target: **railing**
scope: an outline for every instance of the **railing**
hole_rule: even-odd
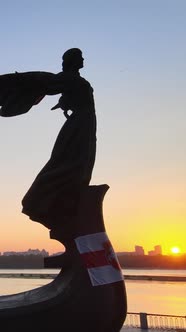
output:
[[[180,331],[186,331],[186,316],[182,316],[162,315],[158,314],[138,313],[128,312],[127,315],[124,325],[124,326],[129,327],[134,327],[144,329],[149,329],[147,328],[154,329],[175,330]]]

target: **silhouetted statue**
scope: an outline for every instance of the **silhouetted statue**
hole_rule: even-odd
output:
[[[34,105],[41,101],[45,95],[52,95],[62,93],[59,103],[52,109],[61,108],[67,118],[59,133],[53,148],[50,159],[39,173],[21,202],[23,206],[22,212],[28,215],[30,219],[41,223],[50,229],[57,224],[62,222],[65,217],[76,215],[77,206],[80,195],[83,189],[89,185],[95,160],[96,146],[96,119],[93,94],[93,90],[88,81],[80,76],[79,71],[83,66],[83,59],[81,50],[74,48],[65,52],[63,56],[63,71],[58,74],[54,74],[45,72],[33,72],[9,74],[0,76],[0,101],[2,106],[0,113],[3,116],[13,116],[25,113]],[[72,111],[71,115],[68,115],[68,111]]]
[[[31,220],[39,222],[50,229],[50,237],[61,242],[65,248],[65,254],[46,258],[44,262],[45,267],[56,267],[61,268],[59,275],[49,284],[30,291],[8,296],[0,296],[0,318],[2,326],[6,325],[6,332],[19,331],[36,332],[57,331],[61,328],[66,332],[80,331],[85,332],[119,332],[125,320],[127,312],[127,303],[125,285],[119,262],[107,235],[104,223],[102,205],[105,194],[109,188],[108,184],[98,185],[89,185],[95,161],[96,149],[96,118],[93,94],[93,90],[89,82],[80,76],[79,71],[83,66],[83,59],[81,50],[74,48],[65,52],[63,56],[63,71],[57,74],[42,72],[31,72],[0,75],[0,116],[9,117],[26,113],[35,105],[42,101],[45,95],[62,94],[57,105],[52,108],[52,110],[59,108],[63,110],[66,120],[59,133],[55,143],[49,160],[36,177],[22,201],[23,208],[22,212],[29,216]]]
[[[69,216],[76,215],[77,208],[80,195],[83,189],[89,185],[95,160],[96,146],[96,119],[93,95],[93,90],[89,83],[79,75],[79,69],[83,67],[83,60],[81,51],[78,49],[71,49],[66,52],[63,57],[63,72],[58,75],[62,78],[63,85],[61,89],[62,95],[57,106],[53,108],[60,107],[66,113],[72,110],[72,114],[67,116],[67,120],[60,131],[56,140],[50,159],[40,172],[23,199],[23,213],[27,214],[32,220],[40,222],[50,229],[57,224],[62,223],[64,218]]]

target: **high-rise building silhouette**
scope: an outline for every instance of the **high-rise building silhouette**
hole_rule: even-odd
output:
[[[144,255],[144,250],[142,246],[135,245],[135,254],[138,255]]]
[[[161,245],[156,245],[155,247],[154,245],[154,250],[148,252],[148,255],[151,256],[162,255],[162,250]]]

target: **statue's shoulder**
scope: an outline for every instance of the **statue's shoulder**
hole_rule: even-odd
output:
[[[54,83],[59,84],[61,84],[64,88],[64,90],[69,91],[75,91],[73,90],[80,91],[86,91],[90,90],[93,91],[93,89],[88,81],[83,77],[79,75],[79,73],[76,74],[67,72],[60,72],[56,74],[55,74],[53,78],[54,78]]]
[[[84,85],[84,86],[87,90],[88,91],[91,93],[93,93],[94,90],[92,86],[88,80],[83,77],[81,77],[82,81],[82,85]]]

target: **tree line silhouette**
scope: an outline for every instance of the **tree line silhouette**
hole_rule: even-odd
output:
[[[119,254],[118,259],[120,264],[123,269],[138,268],[144,268],[149,269],[153,268],[160,269],[186,269],[186,254],[179,255],[175,256],[171,255],[170,256],[162,255],[153,256],[143,255],[131,255]],[[41,255],[23,255],[18,255],[0,256],[0,269],[39,269],[44,268],[44,257]]]

